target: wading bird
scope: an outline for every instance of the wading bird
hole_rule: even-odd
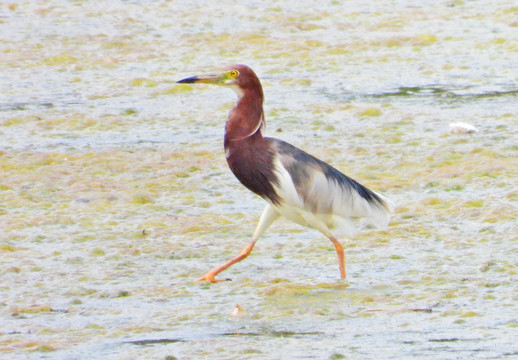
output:
[[[261,131],[265,124],[263,105],[264,96],[260,81],[252,69],[245,65],[235,65],[224,69],[218,73],[194,76],[178,81],[178,83],[202,83],[228,86],[237,93],[238,101],[235,107],[230,111],[225,127],[224,146],[227,162],[232,172],[243,185],[264,199],[268,203],[261,216],[250,243],[239,255],[222,265],[211,270],[198,280],[216,282],[215,276],[232,265],[246,258],[251,252],[257,240],[274,221],[282,216],[298,224],[318,230],[332,241],[337,253],[341,280],[346,278],[344,249],[331,230],[336,230],[351,237],[355,233],[357,220],[363,218],[366,223],[378,227],[386,227],[390,219],[391,205],[385,197],[367,188],[326,163],[299,149],[281,140],[263,136]]]

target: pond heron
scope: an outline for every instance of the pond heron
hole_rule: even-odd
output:
[[[244,186],[261,197],[268,203],[261,216],[250,243],[240,254],[222,265],[211,270],[198,280],[203,281],[217,282],[216,275],[249,255],[258,239],[276,219],[282,216],[298,224],[318,230],[332,241],[338,256],[340,277],[345,280],[346,274],[344,248],[334,235],[338,233],[353,236],[357,226],[357,220],[362,219],[367,224],[380,228],[387,227],[392,212],[390,203],[385,197],[367,188],[328,164],[294,146],[275,138],[263,137],[262,130],[265,125],[263,102],[264,97],[261,84],[257,76],[251,68],[245,65],[235,65],[223,69],[222,72],[188,77],[177,83],[201,83],[228,86],[237,93],[238,99],[236,106],[230,111],[225,125],[224,146],[227,162],[232,172]]]

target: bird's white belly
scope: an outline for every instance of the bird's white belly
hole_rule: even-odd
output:
[[[315,214],[302,208],[290,206],[291,205],[279,205],[281,206],[272,205],[278,213],[287,219],[300,225],[318,230],[328,237],[335,235],[344,235],[348,237],[353,237],[356,233],[356,225],[354,219],[348,219],[332,214]],[[336,230],[336,232],[330,230]]]
[[[302,209],[290,206],[283,205],[279,206],[273,205],[276,211],[278,211],[281,215],[289,220],[294,222],[300,225],[308,227],[312,227],[311,226],[308,222],[307,217],[308,214],[301,214],[305,211]]]

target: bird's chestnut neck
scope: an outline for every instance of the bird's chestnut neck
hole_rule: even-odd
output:
[[[238,96],[238,101],[236,105],[229,113],[225,128],[225,143],[228,141],[236,141],[244,139],[260,132],[265,123],[263,107],[263,99],[264,97],[260,83],[258,87],[251,88],[239,89]]]

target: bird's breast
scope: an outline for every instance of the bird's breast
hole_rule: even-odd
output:
[[[275,155],[272,149],[261,139],[245,139],[238,141],[225,141],[225,152],[228,165],[231,170],[238,180],[247,188],[251,191],[275,204],[279,203],[281,199],[275,189],[275,187],[278,183],[278,178],[275,169],[274,159]]]

